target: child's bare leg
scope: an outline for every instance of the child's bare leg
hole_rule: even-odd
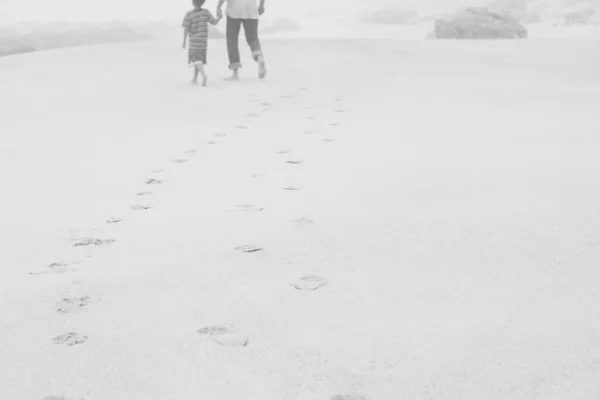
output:
[[[194,77],[192,81],[192,84],[196,84],[198,83],[197,78],[198,80],[199,71],[198,66],[197,64],[194,68]]]
[[[204,67],[202,64],[197,64],[196,69],[196,77],[197,77],[199,73],[201,75],[203,79],[202,82],[202,86],[206,86],[207,84],[207,76],[205,72]]]

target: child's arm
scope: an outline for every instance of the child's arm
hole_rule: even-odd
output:
[[[187,28],[184,28],[183,45],[182,44],[183,49],[185,49],[187,45],[187,40],[189,33],[189,28],[185,27]]]
[[[182,23],[182,27],[184,28],[183,47],[185,50],[187,43],[187,39],[190,31],[191,25],[191,20],[188,14],[185,15],[185,16]]]

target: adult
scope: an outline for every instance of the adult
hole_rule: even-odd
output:
[[[222,8],[224,3],[227,2],[226,38],[229,61],[229,68],[233,71],[232,80],[238,80],[238,71],[242,66],[239,51],[239,35],[241,26],[243,25],[246,39],[251,50],[253,59],[258,63],[259,69],[259,78],[262,79],[267,75],[266,66],[260,43],[258,36],[258,24],[259,16],[265,12],[265,0],[220,0],[217,7],[217,17],[219,18],[223,16]]]

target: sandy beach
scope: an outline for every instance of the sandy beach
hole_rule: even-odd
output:
[[[209,399],[214,400],[398,400],[402,399],[593,400],[600,398],[600,94],[600,48],[597,40],[551,40],[454,42],[418,40],[271,40],[264,44],[270,75],[261,82],[245,48],[241,82],[228,82],[224,43],[210,42],[207,88],[190,85],[185,53],[172,42],[127,43],[56,50],[0,59],[2,205],[0,287],[0,399],[131,400]]]

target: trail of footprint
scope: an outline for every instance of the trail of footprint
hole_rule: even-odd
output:
[[[72,400],[74,399],[62,396],[47,396],[38,400]],[[81,399],[79,400],[83,400],[85,399]]]
[[[69,332],[58,336],[52,339],[56,344],[71,346],[79,345],[85,343],[89,337],[72,332]]]
[[[91,303],[91,298],[88,296],[77,296],[63,295],[60,301],[56,304],[55,308],[56,312],[63,314],[70,314],[82,310],[86,307]]]
[[[203,339],[213,341],[225,347],[246,347],[249,343],[249,338],[246,334],[239,332],[231,326],[217,325],[201,328],[196,331]]]
[[[300,219],[296,219],[289,221],[294,225],[298,226],[314,224],[315,222],[312,220],[308,218],[298,218]]]
[[[141,205],[137,204],[139,205],[133,205],[129,208],[134,211],[143,211],[148,210],[154,208],[154,206],[148,205]]]
[[[312,275],[310,276],[306,276],[299,279],[290,284],[298,290],[303,291],[314,291],[323,287],[329,284],[329,280],[324,277],[316,275]]]
[[[46,266],[48,270],[36,272],[29,272],[30,275],[54,274],[64,274],[77,271],[76,269],[71,267],[71,265],[75,265],[83,263],[83,260],[78,262],[69,264],[59,263],[53,263]]]
[[[224,211],[233,212],[240,212],[238,211],[245,212],[259,212],[264,210],[265,208],[263,207],[250,204],[246,204],[242,205],[237,205],[232,209],[227,209]]]
[[[74,247],[97,246],[109,245],[114,243],[117,241],[113,239],[105,239],[93,238],[85,237],[80,239],[76,239],[74,244],[73,245]]]
[[[263,250],[262,248],[255,245],[249,244],[245,245],[241,245],[234,248],[235,250],[246,253],[252,253],[259,252]]]

